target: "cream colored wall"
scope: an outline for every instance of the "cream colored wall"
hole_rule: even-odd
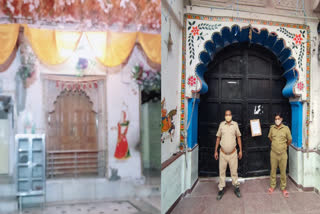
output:
[[[3,88],[1,93],[0,94],[3,95],[7,96],[11,96],[13,100],[14,103],[15,101],[15,86],[16,88],[15,79],[15,74],[18,69],[20,65],[19,55],[18,51],[15,59],[14,59],[12,63],[6,71],[0,73],[0,79],[2,82]],[[10,134],[12,134],[9,139],[8,146],[8,150],[4,151],[8,153],[9,159],[8,158],[9,163],[9,175],[13,175],[14,171],[14,167],[15,155],[14,151],[15,147],[14,138],[13,134],[14,134],[16,130],[10,130]],[[14,107],[13,117],[14,116],[13,124],[16,128],[18,119],[16,112],[16,110]],[[11,127],[11,122],[10,125]]]
[[[8,121],[8,119],[0,119],[0,175],[3,174],[8,174],[9,172],[9,154],[10,136],[10,117]]]
[[[140,142],[140,98],[138,86],[132,81],[131,77],[132,67],[138,63],[142,63],[145,69],[150,69],[146,62],[137,48],[135,48],[127,64],[117,73],[108,72],[107,77],[107,110],[108,112],[107,117],[108,143],[109,167],[118,169],[118,174],[124,179],[140,179],[142,176],[142,162],[141,151],[136,148]],[[130,122],[127,135],[127,138],[131,155],[130,159],[124,160],[118,160],[114,158],[114,154],[117,141],[117,123],[119,122],[121,111],[127,109],[127,117]],[[129,106],[126,109],[125,105]]]
[[[165,108],[168,112],[176,108],[177,108],[177,114],[178,115],[174,116],[175,132],[174,137],[172,143],[168,137],[163,144],[162,142],[161,153],[161,163],[165,161],[169,158],[175,153],[179,151],[180,131],[180,105],[181,101],[180,97],[181,89],[182,51],[182,23],[183,9],[182,0],[175,0],[170,2],[170,6],[175,15],[170,14],[170,10],[162,5],[162,12],[161,21],[162,25],[161,32],[161,50],[162,64],[161,73],[162,77],[161,86],[161,93],[162,101],[165,97]],[[173,40],[172,51],[168,52],[167,43],[169,35],[170,31]],[[179,20],[175,21],[174,16]]]
[[[183,0],[164,0],[162,3],[162,13],[161,20],[162,26],[161,35],[162,71],[161,69],[162,80],[161,95],[163,100],[165,97],[165,109],[169,111],[177,107],[177,115],[174,117],[175,131],[174,137],[172,142],[168,138],[161,145],[161,163],[163,163],[179,151],[180,137],[180,131],[181,87],[182,55],[182,48],[183,4]],[[161,171],[161,213],[166,213],[167,211],[180,195],[186,191],[186,182],[190,182],[189,176],[185,176],[187,172],[185,164],[190,164],[189,156],[182,155],[167,167]],[[167,44],[169,32],[171,32],[173,42],[172,51],[168,53]]]
[[[185,185],[184,180],[186,176],[185,175],[184,165],[185,163],[185,155],[182,155],[171,164],[163,170],[162,169],[161,176],[161,214],[165,214],[172,205],[180,196],[185,190]]]

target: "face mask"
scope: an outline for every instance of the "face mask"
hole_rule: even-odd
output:
[[[280,120],[275,120],[275,123],[278,127],[280,125],[282,121]]]
[[[225,120],[228,122],[230,122],[232,120],[232,116],[225,116]]]

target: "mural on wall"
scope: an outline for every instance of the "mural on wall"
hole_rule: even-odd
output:
[[[297,63],[299,70],[304,71],[303,60],[306,50],[305,51],[306,37],[306,30],[299,30],[299,31],[295,33],[291,33],[290,31],[283,27],[281,27],[277,29],[277,32],[279,32],[283,34],[287,38],[286,42],[287,41],[290,43],[288,45],[298,58],[297,59],[298,62]]]
[[[118,130],[118,134],[117,143],[114,155],[115,158],[120,160],[127,159],[130,157],[130,152],[126,135],[127,135],[128,130],[129,126],[129,120],[127,120],[127,113],[124,111],[122,111],[121,114],[121,119],[118,123],[117,126]]]
[[[222,25],[220,24],[212,24],[204,23],[196,24],[196,21],[189,21],[188,24],[188,31],[190,31],[188,34],[188,45],[190,56],[190,62],[189,60],[190,65],[194,62],[195,58],[196,48],[194,47],[195,43],[195,41],[200,41],[205,40],[204,37],[209,35],[211,30],[211,32],[217,29]],[[200,43],[198,46],[199,47]]]
[[[172,110],[167,114],[167,110],[165,107],[165,99],[164,97],[161,103],[161,115],[162,119],[161,130],[161,141],[163,144],[165,140],[169,138],[170,138],[171,143],[175,132],[174,117],[177,113],[177,108]]]

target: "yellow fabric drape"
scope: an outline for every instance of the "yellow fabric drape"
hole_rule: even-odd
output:
[[[98,59],[103,65],[110,67],[118,66],[126,60],[131,52],[135,44],[137,36],[136,32],[131,33],[113,32],[109,31],[107,32],[88,32],[86,33],[88,40]]]
[[[155,34],[139,33],[138,36],[138,41],[141,45],[148,58],[155,63],[160,64],[161,64],[161,35],[159,34]]]
[[[138,41],[141,45],[148,58],[154,63],[161,64],[161,35],[157,34],[137,33],[126,33],[112,32],[86,32],[87,38],[99,61],[104,65],[110,67],[117,66],[124,62],[128,57],[131,52],[138,37]]]
[[[136,42],[139,42],[148,58],[154,63],[161,64],[161,35],[157,34],[137,33],[138,32],[128,33],[107,31],[109,32],[86,32],[86,35],[89,42],[99,61],[105,66],[112,67],[122,64],[129,56]],[[31,28],[24,24],[24,33],[38,58],[45,64],[54,65],[62,63],[74,52],[78,45],[82,34],[81,32],[73,32],[59,31],[47,29],[43,29]],[[1,47],[0,52],[0,64],[3,64],[11,54],[16,44],[19,33],[20,24],[4,24],[0,26],[0,43]]]
[[[5,63],[7,59],[8,59],[14,49],[15,46],[18,38],[19,33],[19,29],[20,25],[18,24],[1,24],[0,27],[0,64],[1,64]]]
[[[54,65],[62,63],[70,56],[76,48],[81,37],[82,33],[78,32],[71,32],[59,31],[44,29],[40,29],[32,28],[25,26],[25,35],[28,39],[34,51],[37,56],[42,62],[50,65]]]

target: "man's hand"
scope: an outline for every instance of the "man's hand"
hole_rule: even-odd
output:
[[[242,151],[239,151],[239,155],[238,156],[240,161],[242,158]]]
[[[215,150],[214,157],[217,161],[218,159],[218,152],[216,151]]]

